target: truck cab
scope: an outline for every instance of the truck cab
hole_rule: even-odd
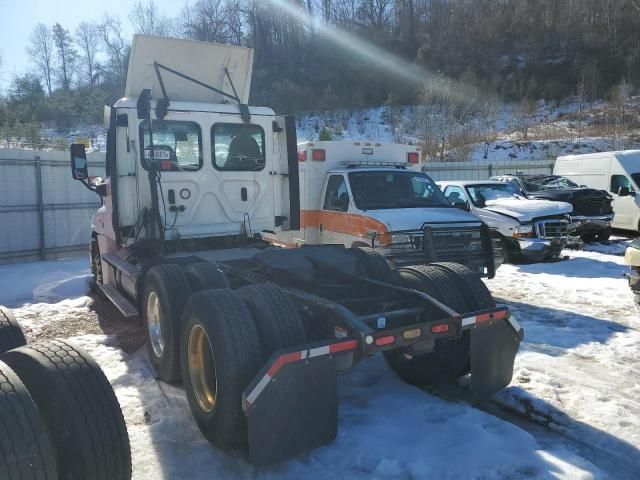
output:
[[[452,207],[433,180],[420,169],[421,148],[417,146],[366,142],[329,141],[325,142],[306,142],[298,145],[301,201],[301,228],[297,231],[262,233],[265,240],[287,247],[322,244],[339,244],[348,248],[359,247],[372,247],[395,265],[422,264],[439,261],[448,261],[464,264],[480,275],[493,277],[495,273],[495,261],[490,231],[477,216]]]

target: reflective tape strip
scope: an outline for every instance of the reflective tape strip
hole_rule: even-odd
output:
[[[355,349],[358,344],[357,340],[351,340],[302,351],[287,353],[280,356],[276,359],[266,373],[260,380],[247,396],[244,403],[245,410],[251,406],[266,387],[277,374],[280,369],[286,364],[295,362],[309,358],[322,356],[349,350]]]
[[[473,316],[475,317],[471,317],[463,318],[462,321],[462,327],[470,326],[471,325],[475,324],[475,318],[477,317]]]
[[[253,404],[257,398],[271,380],[272,377],[267,374],[263,376],[263,377],[258,383],[255,388],[251,391],[246,400],[248,404]]]
[[[492,320],[501,320],[506,318],[510,315],[508,310],[500,310],[492,313],[487,313],[469,317],[462,318],[462,328],[467,327],[479,323],[486,322]]]
[[[267,372],[267,375],[274,377],[282,366],[289,363],[301,360],[303,358],[302,355],[303,352],[293,352],[291,353],[284,354],[277,358],[271,367]]]
[[[309,350],[309,358],[325,355],[328,355],[330,352],[330,347],[328,346],[322,346],[324,347],[320,347],[314,348]]]

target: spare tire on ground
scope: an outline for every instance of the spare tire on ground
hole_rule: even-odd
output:
[[[210,290],[220,288],[229,288],[229,283],[226,274],[217,268],[215,264],[205,261],[199,262],[190,263],[184,266],[184,272],[190,284],[192,292],[196,292],[204,290]]]
[[[0,355],[9,350],[26,345],[26,341],[22,331],[11,311],[5,307],[0,306]]]
[[[62,479],[129,480],[132,474],[130,446],[124,418],[113,389],[101,369],[89,354],[65,341],[54,340],[48,342],[38,343],[12,350],[3,355],[2,359],[19,376],[31,395],[53,439],[58,463],[58,476]]]
[[[434,351],[418,355],[408,355],[401,349],[386,351],[384,355],[390,367],[406,382],[414,385],[423,386],[442,383],[451,381],[458,377],[465,369],[468,364],[470,352],[470,344],[468,335],[463,334],[460,338],[448,338],[436,339]],[[395,283],[410,288],[426,293],[448,306],[457,312],[462,314],[466,309],[466,302],[457,276],[436,266],[428,265],[402,267],[396,271]],[[435,308],[430,308],[423,320],[435,320],[446,317]]]
[[[56,456],[53,444],[41,415],[28,390],[13,370],[6,363],[0,362],[0,478],[4,480],[20,480],[24,479],[43,480],[58,480]]]
[[[258,284],[244,286],[236,290],[237,294],[243,299],[248,306],[257,329],[261,344],[263,348],[264,360],[268,359],[274,351],[305,344],[306,340],[305,328],[295,304],[291,299],[280,287],[270,284]]]
[[[191,296],[185,309],[182,337],[181,364],[185,390],[192,414],[203,435],[214,445],[221,448],[245,447],[248,443],[246,418],[242,409],[242,394],[263,365],[263,356],[257,330],[247,305],[237,293],[228,289],[197,292]]]

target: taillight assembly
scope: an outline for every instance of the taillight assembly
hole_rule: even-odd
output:
[[[313,149],[312,152],[312,160],[315,161],[325,161],[326,157],[326,153],[324,149]]]
[[[307,151],[305,150],[300,150],[298,153],[298,161],[301,162],[305,162],[307,159]]]
[[[407,159],[408,163],[413,164],[418,164],[420,160],[420,157],[418,152],[411,152],[407,154]]]

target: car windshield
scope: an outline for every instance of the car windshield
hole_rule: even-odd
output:
[[[528,192],[535,192],[545,190],[579,188],[579,185],[578,185],[567,178],[559,176],[542,176],[538,177],[523,177],[523,181]]]
[[[356,206],[361,210],[403,208],[438,207],[451,207],[444,195],[429,176],[423,173],[400,171],[364,171],[348,173],[351,190]]]
[[[504,199],[516,199],[521,197],[513,193],[507,184],[479,184],[475,185],[468,185],[466,188],[468,193],[475,205],[480,206],[488,202]]]

